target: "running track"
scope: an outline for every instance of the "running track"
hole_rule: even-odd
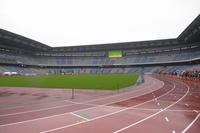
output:
[[[200,84],[195,81],[191,81],[181,80],[175,77],[170,77],[159,75],[153,75],[149,76],[145,76],[145,83],[135,87],[130,88],[128,91],[116,93],[106,92],[83,92],[81,91],[77,92],[74,100],[70,100],[70,92],[66,91],[67,98],[63,95],[63,91],[46,92],[42,90],[39,91],[43,93],[38,93],[38,89],[36,94],[44,94],[41,99],[34,100],[28,93],[26,89],[12,88],[1,88],[0,94],[0,133],[41,133],[109,133],[131,133],[135,132],[140,133],[148,132],[159,133],[198,133],[200,128]],[[61,98],[56,101],[55,98],[58,94]],[[35,90],[28,89],[32,94]],[[16,92],[25,95],[15,95]],[[19,101],[16,100],[17,97]]]

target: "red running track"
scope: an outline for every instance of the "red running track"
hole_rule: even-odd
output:
[[[25,132],[34,133],[41,132],[45,133],[49,132],[62,133],[80,133],[78,132],[87,133],[108,133],[112,132],[116,133],[121,132],[131,133],[135,132],[140,133],[146,132],[163,133],[181,133],[179,132],[197,133],[200,128],[200,88],[200,84],[193,81],[183,81],[173,77],[154,75],[153,78],[149,76],[145,76],[145,83],[135,87],[129,91],[116,94],[101,94],[98,96],[95,92],[95,97],[88,93],[91,97],[82,94],[74,101],[67,99],[67,102],[62,100],[54,102],[37,103],[32,106],[23,104],[22,106],[11,108],[0,108],[0,132],[4,133]],[[11,98],[8,96],[2,98],[6,102],[6,98]],[[8,103],[13,103],[10,100],[8,99]],[[8,91],[12,94],[12,89]]]

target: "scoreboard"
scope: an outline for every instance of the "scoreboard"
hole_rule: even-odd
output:
[[[109,51],[108,53],[108,57],[111,58],[117,58],[122,57],[122,51],[120,50],[115,50],[113,51]]]

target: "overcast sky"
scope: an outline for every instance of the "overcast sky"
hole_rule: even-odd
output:
[[[35,40],[51,46],[67,46],[82,45],[97,44],[121,42],[137,41],[161,39],[176,38],[194,19],[200,12],[200,0],[0,0],[0,28],[16,33]]]

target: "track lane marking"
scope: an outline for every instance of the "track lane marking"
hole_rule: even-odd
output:
[[[4,108],[0,108],[0,112],[2,110],[13,109],[11,108],[15,109],[14,108],[16,109],[17,108],[28,107],[26,105],[20,105],[22,106],[8,107]],[[66,99],[61,101],[57,101],[47,102],[50,103],[63,102],[63,101],[68,102],[66,101],[71,102],[73,102],[68,99]],[[108,96],[94,99],[91,101],[95,100],[98,100],[106,98],[116,96],[114,95],[110,95],[112,96]],[[41,105],[46,103],[35,103],[32,105]],[[158,79],[148,76],[148,78],[155,80],[158,80]],[[132,90],[134,91],[129,91],[131,92],[135,92],[136,91],[136,92],[140,90]],[[126,93],[129,93],[127,92],[123,92],[125,93],[118,94],[116,95],[120,95]],[[139,86],[131,86],[134,87],[138,87],[136,88],[141,87],[141,85]],[[85,102],[89,102],[92,100],[85,100],[87,101],[83,101]],[[147,86],[143,89],[145,89],[149,88],[149,86]],[[159,81],[163,83],[163,81],[161,81],[159,80]],[[155,83],[153,80],[153,85]]]
[[[76,125],[92,121],[102,118],[116,114],[121,112],[134,108],[132,107],[136,107],[152,101],[154,101],[154,99],[150,99],[152,100],[149,100],[140,104],[130,107],[124,109],[111,113],[101,116],[91,119],[90,120],[85,122],[81,122],[65,126],[52,129],[40,132],[41,133],[46,133],[58,130],[65,128],[71,127],[72,126],[76,126]],[[173,82],[174,85],[172,89],[171,89],[167,92],[162,95],[161,95],[158,97],[157,98],[163,97],[164,96],[170,93],[175,89],[176,86]]]
[[[20,124],[28,122],[40,120],[47,119],[55,117],[60,116],[71,113],[72,112],[69,112],[65,113],[56,115],[52,115],[52,116],[45,117],[34,119],[23,121],[12,123],[0,125],[0,127],[9,126],[13,125]],[[71,111],[75,113],[78,112],[83,111],[96,108],[106,106],[108,104],[112,104],[113,103],[122,101],[127,100],[127,97],[126,99],[121,100],[108,103],[102,105],[98,105],[94,107],[82,109],[75,111]],[[133,98],[138,97],[146,94],[141,94],[143,95],[139,94],[141,95],[137,95],[133,97],[129,98],[128,99],[129,99]]]
[[[170,109],[166,109],[168,110],[164,110],[164,112],[196,112],[196,113],[200,112],[200,110],[184,110]],[[131,109],[138,110],[152,111],[157,111],[162,110],[164,109],[154,109],[144,108],[140,108],[130,107]]]
[[[0,108],[0,111],[11,109],[21,108],[25,107],[21,105],[22,106],[9,107]]]
[[[83,103],[87,103],[97,101],[103,99],[103,100],[108,99],[114,97],[120,96],[128,93],[129,94],[133,92],[134,93],[138,91],[144,90],[148,88],[148,89],[152,87],[154,84],[155,86],[156,81],[155,83],[155,80],[153,80],[152,84],[149,85],[151,86],[147,86],[141,89],[140,89],[133,91],[126,92],[119,94],[110,96],[97,99],[85,101],[87,102],[84,101]],[[160,88],[159,89],[163,87],[164,86],[164,82],[159,80],[162,84]],[[151,78],[154,79],[155,79],[155,78]],[[151,93],[150,91],[149,93]],[[156,80],[157,80],[158,79],[156,79]]]
[[[15,115],[28,113],[37,112],[47,110],[53,109],[66,107],[75,105],[77,104],[71,103],[73,104],[64,105],[51,107],[49,108],[39,109],[27,111],[15,113],[6,114],[2,115],[0,115],[0,117],[10,116]]]
[[[60,116],[67,114],[71,113],[72,112],[68,112],[66,113],[55,115],[45,117],[33,119],[29,120],[23,121],[12,123],[0,125],[0,127],[9,126],[13,125],[22,124],[28,122],[30,122],[40,120],[47,119],[59,116],[62,115]],[[77,112],[82,111],[83,111],[96,108],[103,106],[102,107],[107,105],[110,104],[117,102],[123,101],[129,99],[141,96],[146,94],[150,94],[149,93],[145,93],[143,94],[137,95],[133,97],[128,98],[117,101],[112,102],[101,105],[96,105],[98,106],[88,108],[82,109],[75,111],[71,111],[75,113]],[[164,82],[162,81],[163,84],[161,88],[157,89],[157,90],[161,89],[164,85]],[[141,104],[141,105],[146,103],[147,102]],[[150,87],[147,87],[144,89],[148,88]],[[151,100],[153,100],[152,98]],[[172,92],[172,89],[171,90]]]
[[[61,105],[60,108],[62,108],[62,106],[66,106],[65,107],[74,105],[78,104],[87,105],[93,105],[96,107],[92,107],[92,108],[99,107],[103,106],[117,102],[119,102],[129,99],[141,96],[149,93],[142,93],[144,94],[137,95],[132,97],[126,98],[116,101],[108,103],[101,105],[90,104],[84,103],[74,102],[70,101],[73,103],[74,103],[76,104],[65,105]],[[59,106],[56,106],[54,107],[41,109],[28,111],[21,112],[8,114],[0,115],[0,117],[8,116],[13,115],[21,114],[28,113],[36,112],[40,111],[47,110],[55,108],[59,108]],[[147,87],[142,89],[143,90],[144,90],[150,87],[148,85]],[[84,110],[90,109],[91,109],[91,108],[87,108]],[[158,90],[162,88],[163,87],[159,88]],[[118,95],[113,95],[116,96],[120,96]],[[77,111],[79,111],[78,109]]]
[[[172,130],[172,133],[176,133],[176,131],[174,130]]]
[[[58,107],[59,109],[59,106],[55,106],[53,107],[40,109],[33,110],[20,112],[7,114],[1,115],[0,116],[0,117],[5,116],[15,115],[20,114],[28,113],[32,112],[36,112],[41,111],[46,109],[47,110],[51,109],[52,108],[52,109]],[[131,93],[129,92],[124,92],[126,93],[122,93],[117,95],[108,96],[104,98],[94,99],[94,101],[99,101],[97,100],[103,99],[103,100],[111,97],[115,97],[126,94],[127,93]],[[144,90],[148,88],[148,89],[154,85],[149,85],[151,86],[147,86],[144,88],[139,90],[133,91],[130,92],[136,92]],[[81,103],[77,102],[76,103],[82,104],[86,104],[90,102],[92,102],[88,100],[89,102],[85,101],[87,102],[79,102]],[[135,97],[133,97],[129,97],[131,98],[127,98],[120,100],[123,101],[127,99],[133,98]],[[163,81],[159,81],[163,83],[162,84],[161,89],[164,85],[164,82]],[[75,103],[72,101],[64,100],[65,101],[69,101],[67,102]],[[68,106],[66,105],[61,105],[60,107],[64,106]],[[110,102],[112,103],[108,103],[111,104],[116,102]],[[150,78],[153,79],[155,80],[155,78]],[[153,84],[155,83],[153,80]],[[144,94],[146,93],[142,94],[142,95],[146,95]],[[139,95],[134,96],[136,97]],[[160,89],[159,87],[158,91]],[[119,102],[121,101],[116,101]],[[107,104],[102,104],[105,105]],[[71,105],[73,105],[72,103]],[[101,106],[100,104],[99,106]]]
[[[87,121],[88,121],[90,120],[80,115],[76,114],[72,112],[69,114],[71,114],[78,117]]]
[[[140,123],[155,116],[159,114],[169,108],[173,106],[179,102],[184,98],[186,97],[189,92],[190,88],[189,86],[185,84],[187,87],[187,92],[177,101],[168,106],[160,111],[155,113],[154,114],[147,117],[143,119],[141,119],[141,120],[134,123],[130,125],[120,129],[114,132],[114,133],[118,133],[127,129]]]
[[[168,117],[165,117],[166,122],[170,122],[169,121]]]
[[[191,123],[180,133],[183,133],[187,132],[187,131],[195,122],[200,116],[200,112]]]

